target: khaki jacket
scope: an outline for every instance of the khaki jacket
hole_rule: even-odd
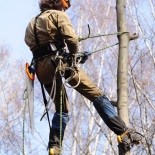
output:
[[[69,51],[71,52],[69,53],[77,53],[78,51],[78,39],[76,35],[72,25],[68,17],[65,12],[56,10],[48,10],[44,12],[38,17],[36,26],[37,36],[38,36],[40,45],[43,44],[50,43],[54,41],[58,41],[62,43],[66,42]],[[34,28],[35,18],[33,18],[28,25],[26,29],[25,36],[25,41],[26,43],[29,47],[31,51],[36,48],[36,46],[34,34]]]

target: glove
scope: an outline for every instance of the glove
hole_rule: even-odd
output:
[[[92,53],[93,52],[84,52],[82,56],[80,56],[80,60],[81,59],[79,63],[84,64],[89,57]]]

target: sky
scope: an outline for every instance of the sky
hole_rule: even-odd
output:
[[[17,60],[25,59],[25,62],[23,63],[26,63],[26,61],[30,62],[32,57],[32,55],[28,47],[25,43],[24,39],[25,33],[26,28],[30,20],[34,17],[40,12],[39,8],[38,3],[39,0],[4,0],[6,1],[1,1],[0,4],[1,8],[0,9],[0,47],[3,46],[8,49],[8,50],[10,53],[10,59],[14,61],[13,62]],[[41,125],[39,118],[39,123],[36,125]],[[47,130],[48,128],[48,123],[47,125]],[[35,145],[37,145],[36,142]],[[48,134],[49,130],[47,133]]]
[[[39,13],[40,11],[39,12],[38,0],[6,0],[0,2],[1,9],[0,10],[0,46],[4,46],[3,45],[10,51],[11,55],[10,55],[12,58],[19,59],[19,57],[29,57],[31,56],[31,52],[29,52],[29,49],[25,43],[24,40],[26,26],[27,26],[29,21]]]

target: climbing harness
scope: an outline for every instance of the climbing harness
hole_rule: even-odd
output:
[[[41,13],[35,18],[34,31],[35,40],[37,47],[38,48],[33,51],[33,58],[36,62],[41,58],[48,56],[50,53],[51,55],[51,50],[55,51],[56,49],[55,45],[51,43],[50,45],[46,45],[40,46],[38,37],[37,36],[36,25],[38,17],[43,13]],[[43,115],[40,120],[42,120],[45,114],[47,115],[48,122],[49,126],[49,130],[51,128],[49,115],[47,107],[48,107],[48,103],[46,97],[45,91],[44,89],[44,85],[40,82],[42,92],[44,104],[45,106],[45,111]]]

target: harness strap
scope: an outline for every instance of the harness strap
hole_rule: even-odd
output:
[[[38,17],[44,12],[42,12],[35,17],[34,30],[35,42],[38,48],[39,46],[40,48],[40,45],[37,32],[36,27]]]
[[[45,93],[44,87],[42,83],[41,84],[40,82],[42,91],[44,103],[45,104],[45,108],[46,112],[49,125],[49,129],[51,127],[50,123],[49,114],[46,107],[47,107],[47,101]]]
[[[57,50],[57,49],[55,45],[56,44],[51,43],[50,44],[46,44],[41,46],[40,47],[35,49],[31,52],[33,52],[33,59],[36,61],[41,58],[46,57],[44,56],[55,55]],[[53,46],[53,50],[52,48]]]
[[[34,26],[34,30],[35,42],[38,49],[39,50],[40,50],[40,46],[39,41],[37,34],[36,27],[38,17],[43,13],[41,12],[40,14],[36,16]],[[47,109],[46,110],[47,101],[45,93],[43,84],[40,82],[42,91],[43,97],[45,108],[46,112],[47,111],[46,115],[47,113],[48,124],[49,122],[49,129],[51,127],[50,122],[49,115]]]

